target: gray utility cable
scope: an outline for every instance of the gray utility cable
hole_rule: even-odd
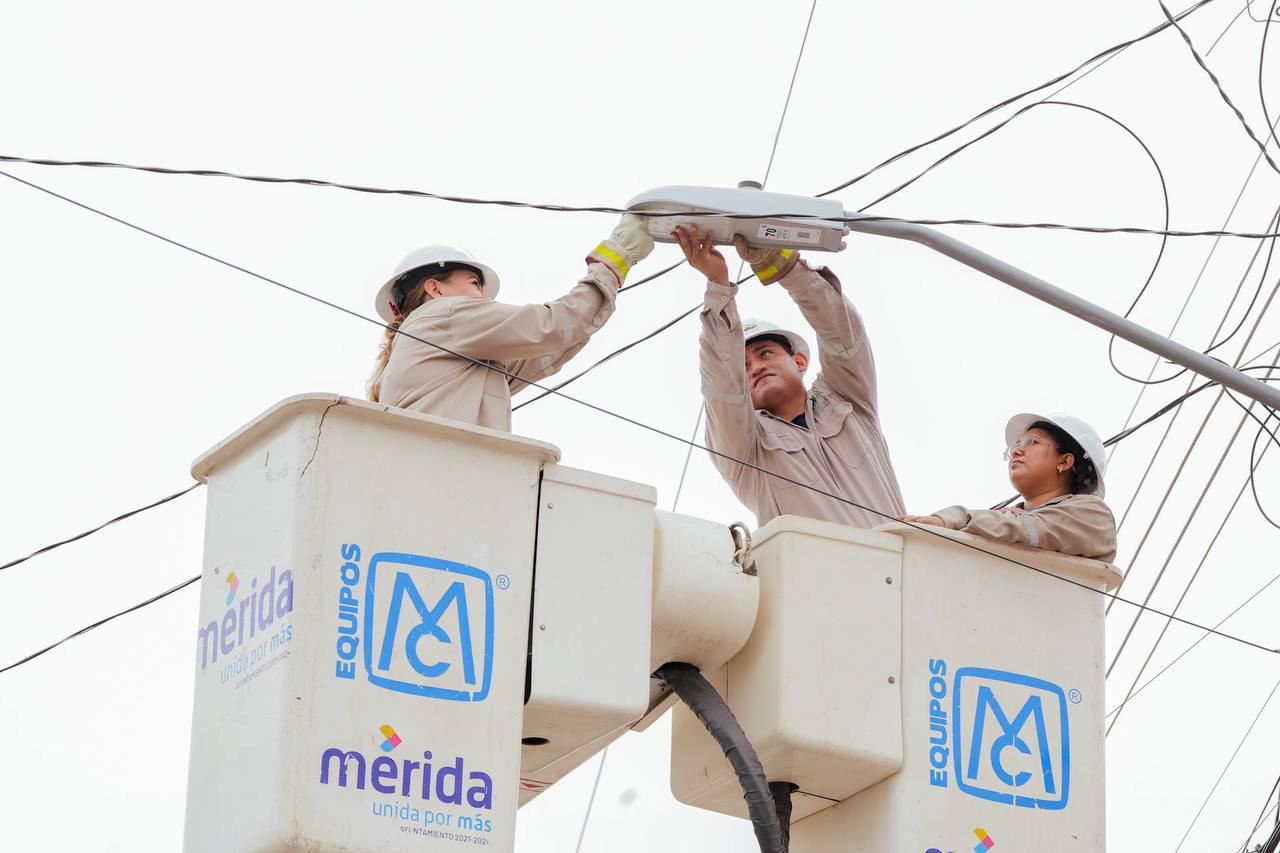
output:
[[[1108,719],[1118,714],[1130,702],[1171,669],[1210,635],[1204,633],[1189,646],[1180,653],[1121,703],[1107,713],[1104,719]],[[1254,592],[1216,623],[1214,627],[1219,628],[1280,579],[1279,573]],[[1242,496],[1243,488],[1240,493]]]
[[[584,839],[606,760],[610,747],[606,747],[602,752],[600,761],[584,815],[574,853],[579,853]]]
[[[1221,242],[1220,237],[1215,239],[1181,308],[1167,336],[1172,337],[1181,321],[1192,299],[1199,288],[1209,264],[1212,260]],[[1262,160],[1262,154],[1258,153],[1229,211],[1224,219],[1222,227],[1227,228],[1238,207]],[[1146,390],[1151,385],[1156,384],[1151,381],[1160,363],[1160,359],[1157,355],[1153,360],[1146,379],[1141,384],[1130,412],[1125,421],[1125,427],[1127,427],[1140,405]],[[1206,54],[1209,55],[1234,24],[1240,17],[1240,12],[1222,32]],[[1147,471],[1143,474],[1143,482],[1150,471],[1154,460],[1165,440],[1162,438],[1160,444],[1148,465]],[[1125,512],[1125,517],[1136,499],[1137,491],[1141,491],[1142,483],[1141,481]],[[1113,447],[1108,455],[1108,462],[1114,456],[1115,448]],[[1222,328],[1221,324],[1214,334],[1213,338],[1215,341]],[[1270,130],[1274,134],[1275,126],[1271,125]],[[1251,0],[1246,0],[1245,10]],[[1189,382],[1188,388],[1194,381],[1193,377]],[[1237,297],[1233,296],[1232,305]],[[1123,526],[1123,517],[1119,526]],[[1167,428],[1165,438],[1168,434]]]
[[[1213,412],[1212,407],[1206,415],[1171,480],[1168,487],[1130,560],[1130,569],[1141,554],[1144,546],[1163,510],[1170,496],[1173,486],[1189,460]],[[1134,506],[1154,467],[1155,462],[1169,437],[1173,427],[1184,408],[1180,405],[1166,424],[1165,430],[1117,526],[1117,535],[1122,530]],[[1258,251],[1254,255],[1241,278],[1236,290],[1237,297],[1258,257]],[[1215,338],[1223,327],[1235,300],[1234,295],[1214,334]],[[1250,333],[1251,340],[1268,308],[1264,307],[1255,320],[1254,328]],[[1131,571],[1126,573],[1116,591],[1120,592],[1131,575]],[[1235,362],[1236,365],[1242,364],[1243,353],[1248,342],[1247,340]],[[1272,221],[1280,222],[1280,207],[1278,207]],[[1189,379],[1187,391],[1195,384],[1195,376]],[[1262,244],[1258,244],[1257,250],[1261,250]],[[1110,613],[1110,604],[1105,612]],[[1273,289],[1272,298],[1276,295]]]
[[[105,528],[136,515],[174,500],[200,487],[204,483],[196,482],[184,489],[143,506],[123,513],[95,527],[70,537],[42,547],[25,556],[8,561],[0,566],[0,571],[14,567],[35,557],[60,547],[80,540],[100,531]]]
[[[1164,496],[1161,501],[1156,514],[1156,519],[1167,503],[1174,487],[1177,483],[1180,475],[1194,449],[1198,443],[1210,418],[1225,394],[1221,389],[1215,398],[1204,420],[1197,431]],[[1276,286],[1272,290],[1266,304],[1260,312],[1248,337],[1242,346],[1240,354],[1235,362],[1239,363],[1245,349],[1252,338],[1280,288],[1280,278],[1277,278]],[[1137,624],[1140,619],[1140,612],[1131,623],[1111,663],[1106,670],[1106,676],[1109,677],[1124,651],[1125,647]],[[1170,561],[1166,560],[1164,565],[1156,576],[1143,601],[1144,605],[1149,603],[1162,578]],[[1146,541],[1155,523],[1154,517],[1151,524],[1139,545],[1139,553]],[[1200,505],[1199,501],[1190,513],[1193,518]],[[1215,467],[1215,473],[1210,478],[1210,486],[1217,471]],[[1137,560],[1137,552],[1132,559]]]
[[[409,338],[512,379],[519,377],[495,365],[472,358],[443,345],[391,327],[377,319],[297,287],[262,274],[74,199],[0,170],[0,175],[89,212],[235,271],[364,322]],[[752,463],[696,443],[648,423],[563,392],[555,392],[565,399],[595,412],[683,444],[690,444],[710,454],[838,502],[878,515],[888,521],[897,521],[896,516]],[[1116,598],[1116,594],[1097,589],[1093,586],[996,552],[990,551],[974,543],[953,539],[930,526],[907,523],[908,527],[950,543],[950,547],[961,547],[1088,591],[1106,598]],[[1270,654],[1280,655],[1280,649],[1221,632],[1190,620],[1174,616],[1175,621],[1221,636]],[[546,386],[533,382],[525,382],[530,387],[547,390]],[[1171,615],[1154,608],[1145,607],[1159,615]],[[1135,606],[1136,602],[1119,599]]]
[[[1247,848],[1249,842],[1256,833],[1270,812],[1280,805],[1279,801],[1276,806],[1271,806],[1271,800],[1280,788],[1280,776],[1276,780],[1269,792],[1258,817],[1253,827],[1240,848],[1241,853]],[[1276,825],[1280,826],[1280,820],[1278,820]]]
[[[1167,336],[1172,337],[1205,276],[1206,271],[1216,252],[1221,240],[1216,238],[1201,267]],[[1224,315],[1212,337],[1215,341],[1225,326],[1227,319],[1262,248],[1260,242],[1225,311]],[[1127,428],[1138,409],[1147,389],[1159,383],[1151,381],[1161,360],[1159,356],[1155,356],[1145,381],[1141,383],[1133,405],[1124,425]],[[1224,221],[1224,228],[1229,223],[1240,203],[1261,161],[1261,157],[1257,157],[1239,191]],[[1127,507],[1118,528],[1122,526],[1151,468],[1150,463]],[[1152,459],[1152,464],[1164,441],[1163,437]],[[1191,376],[1188,381],[1188,389],[1194,384],[1195,378]],[[1114,447],[1108,457],[1108,463],[1112,459],[1114,452]]]
[[[1218,788],[1233,762],[1277,691],[1280,687],[1280,679],[1278,679],[1267,696],[1224,768],[1210,790],[1173,853],[1178,853],[1198,821],[1209,801]]]
[[[45,647],[27,655],[16,661],[0,668],[0,674],[13,669],[39,657],[68,641],[108,623],[117,618],[143,608],[179,591],[184,588],[201,580],[201,576],[197,575],[179,583],[165,591],[107,617],[98,620]]]
[[[704,725],[720,746],[736,773],[743,790],[749,816],[762,853],[785,853],[779,819],[760,759],[725,701],[691,664],[675,662],[663,665],[654,673],[666,682]]]
[[[624,214],[630,213],[647,218],[665,218],[699,216],[712,216],[735,220],[777,219],[807,221],[814,219],[812,214],[783,211],[760,213],[741,213],[699,209],[676,211],[634,211],[610,205],[569,205],[457,196],[417,190],[400,190],[340,184],[311,179],[284,179],[248,176],[211,170],[182,170],[95,161],[67,161],[0,155],[0,161],[52,166],[109,167],[174,174],[227,177],[271,183],[299,183],[309,185],[328,186],[370,193],[406,195],[462,204],[532,209],[551,212]],[[1155,229],[1138,226],[1102,226],[1049,222],[1015,222],[983,220],[970,218],[908,218],[865,214],[848,215],[840,217],[828,217],[829,221],[850,224],[878,223],[927,226],[978,226],[1010,230],[1057,230],[1096,234],[1164,235],[1178,237],[1229,237],[1260,240],[1280,237],[1280,233],[1268,233],[1186,229]]]
[[[1250,471],[1231,506],[1222,519],[1217,530],[1183,589],[1171,612],[1178,613],[1228,520],[1234,512],[1262,458],[1271,446],[1269,442],[1256,461],[1250,467]],[[1160,570],[1161,577],[1180,545],[1219,472],[1228,454],[1248,419],[1246,414],[1241,419],[1196,502],[1194,507],[1184,523]],[[1165,636],[1171,623],[1166,621],[1129,687],[1120,708],[1127,702]],[[1107,728],[1108,735],[1119,718],[1118,708],[1116,715]],[[1280,353],[1273,365],[1280,364]]]
[[[1139,36],[1109,47],[1067,71],[1031,88],[1018,93],[976,114],[964,122],[929,139],[901,151],[862,173],[818,195],[828,196],[855,184],[881,169],[914,152],[951,136],[994,112],[1019,100],[1061,82],[1100,59],[1109,58],[1146,39],[1153,37],[1172,25],[1167,20]],[[1176,16],[1178,20],[1184,20],[1213,0],[1201,0]]]
[[[764,177],[761,186],[767,184],[773,165],[783,127],[807,42],[818,0],[813,0],[773,140]],[[701,302],[644,338],[615,351],[576,375],[553,387],[559,390],[615,356],[629,349],[636,344],[653,337],[702,307]],[[693,444],[697,439],[701,425],[704,409],[700,401],[693,432],[686,453],[672,504],[672,513],[677,510],[693,452]],[[575,853],[580,853],[583,838],[609,747],[605,747],[595,784],[590,795]],[[552,393],[548,391],[517,406],[513,411]],[[682,261],[657,274],[665,274],[686,261]],[[740,265],[739,274],[740,279],[742,270]]]
[[[1280,175],[1280,168],[1267,150],[1265,142],[1258,137],[1241,112],[1228,95],[1217,77],[1202,58],[1185,30],[1177,21],[1162,0],[1158,0],[1159,5],[1167,20],[1180,34],[1196,62],[1207,75],[1216,88],[1222,99],[1231,109],[1250,138],[1257,146],[1272,169]]]

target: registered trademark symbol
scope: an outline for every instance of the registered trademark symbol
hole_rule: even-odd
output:
[[[1082,701],[1082,693],[1077,689],[1073,689],[1070,690],[1068,695],[1071,702],[1077,704]]]
[[[496,578],[496,584],[499,589],[504,590],[509,588],[511,584],[510,578],[504,574],[499,574]]]

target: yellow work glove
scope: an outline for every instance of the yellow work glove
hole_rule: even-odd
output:
[[[749,264],[762,284],[767,285],[787,274],[799,259],[799,252],[793,249],[765,248],[754,248],[748,245],[745,237],[739,234],[734,237],[735,249],[742,260]]]
[[[648,232],[644,219],[634,214],[628,213],[623,215],[608,239],[600,243],[586,258],[588,263],[595,262],[604,264],[612,271],[621,287],[631,267],[648,256],[654,247],[654,242]]]

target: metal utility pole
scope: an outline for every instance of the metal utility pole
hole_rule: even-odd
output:
[[[846,223],[854,231],[916,242],[1007,284],[1029,295],[1210,379],[1272,409],[1280,409],[1280,390],[1247,375],[1212,357],[1165,337],[965,243],[928,227],[909,223],[878,221],[855,221]]]

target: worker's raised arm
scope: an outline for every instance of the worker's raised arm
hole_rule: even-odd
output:
[[[568,294],[551,302],[518,306],[507,305],[488,300],[454,299],[448,307],[449,348],[464,356],[503,363],[504,367],[527,382],[553,374],[584,345],[587,339],[604,324],[614,311],[617,293],[633,264],[647,256],[654,246],[644,222],[632,213],[623,216],[609,237],[597,245],[587,256],[588,272]]]
[[[735,479],[741,476],[744,466],[727,458],[744,459],[751,454],[755,444],[756,415],[747,384],[744,356],[744,335],[734,299],[737,286],[717,284],[709,280],[700,317],[702,327],[699,346],[701,389],[705,407],[707,444],[712,451],[712,461],[724,476]]]
[[[437,308],[447,313],[446,340],[440,343],[458,354],[480,360],[507,362],[559,354],[563,363],[565,351],[582,345],[612,314],[616,304],[617,280],[603,264],[591,263],[586,274],[566,295],[549,302],[524,305],[512,305],[488,300],[453,297],[446,298]],[[405,330],[412,331],[412,317]]]
[[[746,459],[753,451],[755,444],[756,416],[747,384],[744,334],[735,301],[737,287],[729,282],[727,264],[722,254],[714,247],[711,233],[700,234],[696,224],[688,231],[679,228],[674,232],[689,264],[707,277],[704,303],[700,316],[702,327],[699,348],[701,387],[706,416],[706,441],[714,463],[723,476],[735,481],[742,476],[744,466],[727,458]]]
[[[817,334],[820,374],[830,388],[851,402],[870,418],[877,415],[877,382],[875,364],[862,319],[857,311],[844,295],[838,278],[828,267],[813,268],[800,259],[798,252],[787,249],[755,249],[749,247],[740,235],[735,241],[735,247],[764,285],[779,281],[800,309],[805,319]]]

